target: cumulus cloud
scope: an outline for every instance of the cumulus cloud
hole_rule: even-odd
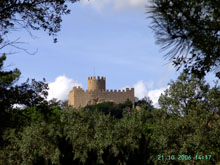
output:
[[[72,86],[78,86],[83,87],[83,85],[77,81],[71,79],[64,75],[62,76],[58,76],[55,80],[54,82],[49,83],[48,100],[50,100],[54,98],[56,98],[60,100],[67,100],[68,98],[69,91],[74,87]],[[147,96],[153,101],[153,105],[156,107],[160,107],[158,105],[158,100],[162,92],[163,93],[167,87],[165,87],[157,89],[153,89],[154,83],[153,81],[145,82],[142,79],[132,86],[135,88],[135,97],[141,99]],[[130,86],[126,86],[121,89],[130,88]]]
[[[165,92],[164,91],[168,88],[159,88],[161,89],[150,90],[148,93],[148,95],[152,101],[154,106],[157,107],[159,107],[158,100],[161,94]]]
[[[152,89],[154,84],[153,81],[148,82],[144,82],[142,80],[138,81],[134,86],[135,90],[135,97],[137,97],[139,99],[143,99],[145,97],[150,97],[151,101],[152,99],[153,104],[155,107],[159,107],[158,102],[158,100],[161,94],[165,92],[164,91],[168,88],[166,87],[165,87],[157,89]]]
[[[90,5],[95,8],[95,9],[99,11],[106,7],[107,6],[112,6],[114,9],[118,10],[139,8],[143,8],[148,4],[149,0],[82,0],[81,3],[81,4],[85,6],[86,5]]]
[[[54,98],[61,100],[67,100],[69,92],[73,87],[74,86],[78,86],[82,87],[82,84],[69,78],[64,75],[62,76],[58,76],[55,80],[54,82],[49,83],[49,85],[48,98],[46,99],[50,100]]]
[[[142,81],[138,81],[134,86],[135,90],[135,97],[138,97],[140,99],[145,98],[143,97],[147,96],[148,92],[147,91],[146,84],[141,80]]]

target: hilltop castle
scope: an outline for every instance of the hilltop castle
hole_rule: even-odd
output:
[[[69,105],[75,108],[83,107],[87,105],[92,105],[103,102],[110,101],[117,103],[124,103],[128,98],[132,103],[134,107],[134,88],[128,89],[130,88],[126,88],[126,90],[106,90],[106,78],[104,77],[99,77],[99,75],[96,79],[96,77],[88,77],[88,90],[84,91],[82,88],[78,87],[72,87],[74,88],[70,91],[68,101],[68,105]]]

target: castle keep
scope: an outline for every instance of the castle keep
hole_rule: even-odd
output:
[[[96,79],[96,77],[88,77],[88,90],[84,91],[82,88],[78,87],[72,87],[74,88],[70,91],[68,101],[68,105],[72,106],[75,108],[83,107],[87,105],[92,105],[103,102],[110,101],[117,103],[124,103],[128,98],[132,103],[134,107],[134,88],[128,89],[130,88],[126,88],[126,90],[106,90],[106,81],[105,77],[99,77],[99,75]]]

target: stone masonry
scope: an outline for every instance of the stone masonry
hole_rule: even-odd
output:
[[[87,105],[93,105],[95,104],[104,102],[109,101],[117,103],[124,103],[128,98],[132,103],[134,107],[134,88],[128,89],[130,88],[126,88],[126,90],[106,90],[106,78],[104,77],[99,77],[98,75],[97,79],[94,75],[94,77],[88,77],[88,90],[84,91],[82,88],[78,87],[72,87],[74,88],[70,91],[68,101],[68,105],[69,105],[75,108],[83,107]]]

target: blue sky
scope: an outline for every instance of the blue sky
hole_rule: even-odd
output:
[[[63,100],[67,99],[68,93],[74,85],[81,86],[87,90],[87,76],[93,76],[95,71],[95,76],[105,76],[107,80],[106,84],[108,89],[121,89],[125,87],[135,87],[135,95],[140,98],[146,96],[150,96],[155,105],[161,92],[167,87],[167,83],[171,80],[175,80],[179,75],[168,61],[163,58],[165,52],[161,52],[159,46],[155,44],[155,39],[152,30],[149,28],[151,20],[147,18],[145,6],[148,2],[145,0],[91,0],[89,1],[84,0],[70,5],[71,10],[71,14],[63,17],[61,32],[58,33],[58,43],[54,44],[52,38],[42,31],[31,33],[35,36],[32,37],[25,31],[12,32],[9,36],[10,39],[16,39],[20,37],[20,41],[26,42],[20,47],[26,48],[30,52],[38,52],[34,55],[30,55],[20,50],[9,47],[5,50],[9,52],[17,52],[16,54],[8,55],[7,64],[12,66],[9,68],[18,68],[22,71],[21,82],[29,78],[34,78],[38,80],[46,79],[50,87],[49,98],[55,97]],[[214,77],[210,74],[208,80],[211,81]]]

